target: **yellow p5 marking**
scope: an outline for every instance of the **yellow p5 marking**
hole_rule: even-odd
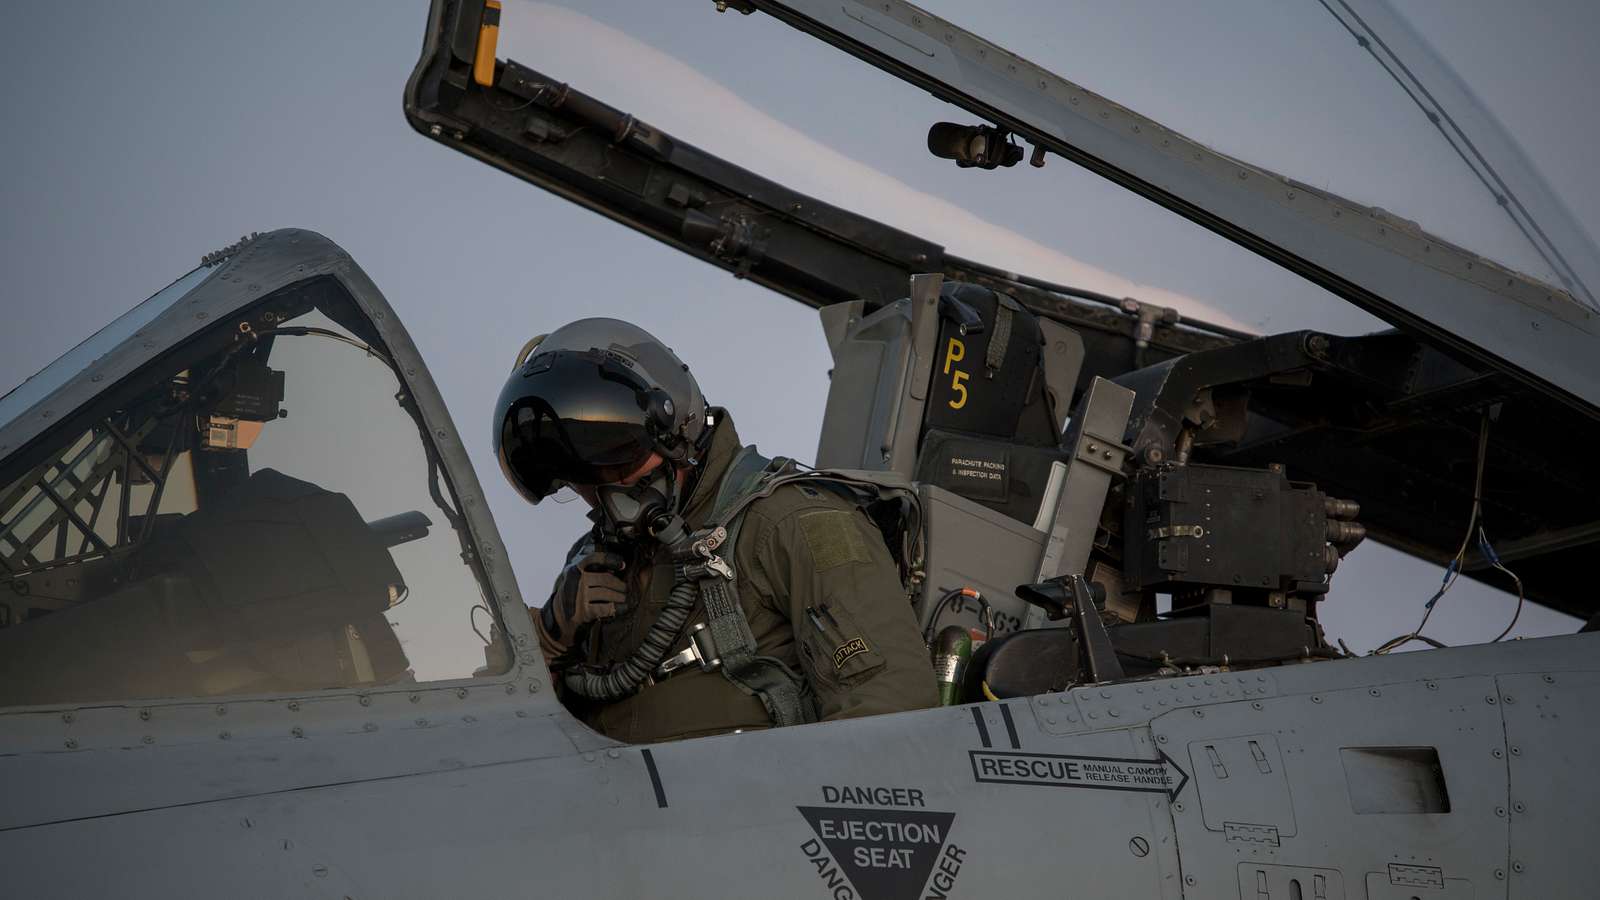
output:
[[[965,348],[964,343],[952,337],[947,346],[946,356],[943,367],[943,373],[951,376],[951,390],[959,396],[952,398],[947,405],[954,410],[963,408],[968,398],[968,389],[962,382],[969,378],[969,373],[959,369],[953,369],[954,364],[963,360],[965,355]]]

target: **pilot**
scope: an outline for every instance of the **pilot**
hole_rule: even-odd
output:
[[[896,562],[881,532],[853,494],[803,479],[761,491],[764,459],[744,448],[726,411],[709,407],[687,368],[668,347],[637,326],[610,318],[576,320],[525,347],[497,402],[494,439],[503,473],[534,504],[566,485],[589,504],[593,528],[576,543],[544,607],[530,612],[563,702],[593,728],[620,741],[651,742],[937,706],[936,682]],[[705,540],[717,523],[727,537],[710,562]]]

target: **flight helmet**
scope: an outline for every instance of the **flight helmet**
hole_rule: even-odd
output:
[[[667,346],[638,326],[612,318],[586,318],[571,323],[525,344],[497,400],[494,425],[494,447],[504,475],[526,499],[535,504],[567,484],[599,486],[616,482],[639,468],[655,452],[677,467],[693,464],[706,426],[706,400],[687,367]]]

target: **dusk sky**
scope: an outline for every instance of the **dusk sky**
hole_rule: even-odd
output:
[[[629,319],[658,334],[692,365],[711,401],[730,408],[742,435],[768,452],[809,458],[815,451],[830,363],[815,312],[710,267],[414,134],[401,115],[401,91],[420,49],[426,2],[191,2],[26,5],[13,9],[0,43],[20,81],[0,99],[3,114],[0,247],[10,325],[0,333],[0,392],[8,389],[241,234],[294,225],[320,231],[347,249],[383,291],[416,340],[465,436],[528,603],[540,604],[582,520],[578,504],[528,507],[503,483],[489,447],[494,398],[522,342],[577,316],[603,314]],[[765,16],[717,15],[709,2],[508,3],[500,52],[786,185],[943,243],[951,252],[1030,274],[1175,306],[1187,314],[1262,332],[1308,327],[1357,334],[1383,324],[1221,239],[1055,157],[1044,170],[960,171],[923,148],[929,122],[971,118]],[[1487,255],[1544,276],[1444,146],[1317,0],[1223,3],[944,3],[929,9],[1122,103],[1226,152],[1407,217]],[[1589,3],[1402,0],[1396,6],[1513,133],[1588,235],[1600,234],[1600,185],[1590,157],[1600,126],[1592,94],[1600,64],[1589,43],[1600,17]],[[1341,566],[1322,615],[1329,634],[1362,651],[1412,627],[1441,577],[1437,568],[1368,542]],[[1447,643],[1488,640],[1510,619],[1515,597],[1463,581],[1434,614],[1428,632]],[[1576,620],[1529,607],[1516,634],[1571,632]]]

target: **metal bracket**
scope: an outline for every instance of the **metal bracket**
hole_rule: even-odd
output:
[[[1093,598],[1093,592],[1087,579],[1081,573],[1068,576],[1072,597],[1071,618],[1077,631],[1083,660],[1092,681],[1096,683],[1123,679],[1125,673],[1116,655]]]
[[[1133,451],[1119,441],[1088,432],[1086,428],[1075,450],[1074,459],[1115,475],[1122,475],[1124,462]]]
[[[1051,520],[1048,539],[1034,581],[1041,582],[1064,575],[1084,575],[1104,504],[1114,476],[1119,476],[1131,450],[1119,441],[1109,440],[1103,435],[1125,433],[1135,395],[1133,391],[1097,376],[1086,390],[1064,440],[1072,453]],[[1035,628],[1046,624],[1045,612],[1035,607],[1029,610],[1022,627]]]

